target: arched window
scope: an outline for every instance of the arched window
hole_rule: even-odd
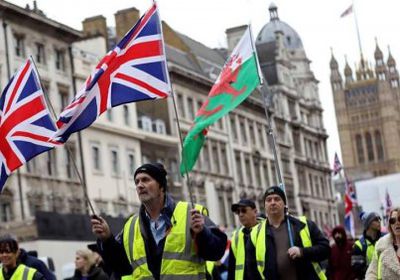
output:
[[[379,160],[383,160],[384,158],[384,153],[383,148],[382,139],[380,131],[376,130],[375,133],[375,142],[377,155],[377,159]]]
[[[356,138],[356,145],[358,160],[359,163],[364,163],[365,160],[364,155],[364,150],[363,146],[362,139],[361,135],[357,134],[355,138]]]
[[[369,161],[374,161],[374,154],[372,138],[371,134],[368,131],[365,135],[368,158]]]

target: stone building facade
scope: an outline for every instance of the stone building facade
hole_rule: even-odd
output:
[[[321,226],[337,224],[337,211],[333,199],[326,148],[326,133],[322,123],[322,110],[319,100],[317,82],[311,70],[300,38],[295,31],[277,18],[277,9],[273,5],[270,9],[271,19],[257,37],[256,43],[262,70],[270,85],[269,89],[273,93],[271,114],[273,126],[276,132],[279,160],[288,193],[291,211],[296,214],[306,214]],[[97,211],[115,216],[125,216],[138,210],[139,203],[133,181],[133,170],[142,162],[159,161],[164,163],[169,173],[169,191],[174,198],[189,200],[188,184],[178,174],[180,143],[172,97],[164,100],[128,104],[114,108],[105,113],[90,127],[81,132],[82,154],[77,135],[73,136],[68,142],[75,154],[79,170],[85,178],[88,195]],[[209,209],[211,218],[218,224],[227,225],[232,228],[238,224],[230,209],[230,205],[242,197],[254,199],[258,207],[263,210],[262,195],[266,187],[276,184],[276,171],[271,143],[266,133],[268,126],[260,90],[256,91],[241,105],[210,128],[207,141],[190,177],[191,188],[196,202],[206,205]],[[26,56],[38,50],[36,42],[44,42],[45,65],[39,67],[42,78],[48,85],[51,100],[57,112],[71,100],[74,91],[73,76],[78,89],[106,51],[106,46],[114,46],[116,40],[132,26],[138,13],[134,8],[116,12],[116,31],[109,28],[104,17],[98,16],[86,19],[83,23],[83,32],[77,31],[49,19],[33,10],[29,10],[1,1],[0,9],[4,11],[1,21],[7,23],[6,32],[10,59],[13,63],[12,71],[18,67]],[[182,133],[187,133],[197,111],[206,98],[226,59],[226,50],[212,49],[174,30],[164,22],[163,27],[168,65]],[[22,199],[26,213],[25,219],[34,217],[35,210],[54,211],[61,213],[78,212],[85,213],[83,190],[63,147],[40,156],[21,168],[22,183]],[[10,223],[23,220],[16,177],[15,173],[9,179],[0,199],[0,210],[2,222]],[[6,53],[4,44],[0,44],[0,82],[3,87],[8,79],[5,72]],[[230,50],[244,30],[244,26],[226,30]],[[58,49],[64,50],[64,71],[59,74],[59,60]],[[74,69],[72,76],[70,57],[67,51],[71,45]],[[0,31],[0,39],[4,38],[4,30]],[[295,46],[290,46],[290,40],[296,42]],[[79,203],[79,210],[74,208],[75,203]],[[24,47],[25,52],[17,56]],[[35,200],[28,198],[34,194]],[[272,23],[277,29],[270,28]],[[271,70],[275,76],[269,76]]]
[[[377,42],[374,57],[375,62],[373,67],[362,55],[353,72],[347,61],[342,75],[338,64],[333,54],[330,62],[331,76],[331,82],[341,146],[343,163],[347,173],[356,178],[364,176],[378,176],[400,172],[400,150],[397,139],[400,135],[400,125],[399,74],[396,66],[396,62],[389,49],[386,60]]]

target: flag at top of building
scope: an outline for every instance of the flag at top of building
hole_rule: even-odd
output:
[[[343,168],[341,163],[338,157],[337,153],[336,152],[334,158],[333,171],[334,175],[337,175]]]
[[[126,103],[152,99],[167,98],[171,92],[169,80],[161,23],[155,2],[150,9],[144,14],[113,50],[108,53],[98,64],[95,70],[72,101],[62,112],[57,122],[58,130],[54,138],[65,143],[71,134],[89,126],[107,109]]]
[[[247,29],[225,64],[219,76],[210,91],[207,99],[196,114],[194,123],[184,140],[182,154],[182,161],[180,167],[181,174],[191,171],[197,160],[199,154],[204,143],[208,127],[214,123],[235,108],[250,95],[250,94],[261,82],[260,72],[251,34],[250,28]]]
[[[353,12],[353,5],[350,5],[340,16],[341,18],[345,17],[349,15]]]
[[[48,111],[36,69],[32,60],[28,59],[25,63],[11,79],[3,91],[0,97],[0,191],[1,191],[9,175],[23,164],[39,154],[49,150],[61,144],[51,139],[57,129]]]

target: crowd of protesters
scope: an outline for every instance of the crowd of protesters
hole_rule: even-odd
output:
[[[98,237],[97,243],[76,252],[74,280],[141,279],[206,279],[211,280],[244,279],[310,279],[352,280],[357,279],[400,279],[400,208],[393,209],[387,219],[388,234],[384,235],[381,231],[382,220],[376,212],[364,213],[360,216],[364,230],[361,236],[355,240],[349,238],[343,226],[338,226],[333,229],[329,236],[325,236],[315,223],[304,216],[297,217],[288,212],[286,193],[276,185],[267,189],[263,195],[265,215],[258,209],[253,200],[243,199],[231,205],[231,211],[238,215],[241,226],[234,231],[231,237],[227,238],[224,229],[217,227],[208,216],[208,211],[204,206],[181,201],[175,201],[167,192],[166,171],[162,165],[149,163],[141,166],[135,171],[134,179],[139,198],[142,204],[139,213],[128,218],[121,232],[114,236],[106,221],[102,217],[93,216],[91,220],[93,233]],[[0,239],[0,280],[52,280],[56,277],[36,258],[28,256],[24,250],[20,248],[15,238],[6,235]]]

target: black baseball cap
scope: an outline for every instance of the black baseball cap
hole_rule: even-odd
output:
[[[237,211],[239,207],[250,207],[254,209],[256,208],[255,202],[249,199],[240,199],[240,201],[238,203],[232,204],[231,208],[232,212],[236,212]]]

